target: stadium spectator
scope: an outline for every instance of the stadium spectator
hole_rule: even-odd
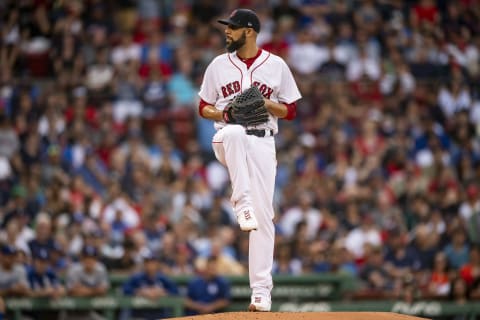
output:
[[[0,138],[1,136],[0,145],[0,157],[2,158],[11,159],[16,151],[20,148],[19,140],[17,134],[11,124],[10,120],[4,112],[0,112]]]
[[[351,230],[346,236],[345,241],[345,245],[350,252],[354,255],[355,259],[361,262],[365,256],[365,247],[368,246],[379,247],[382,243],[381,235],[379,228],[375,224],[373,218],[371,214],[366,214],[361,220],[361,222],[359,226]]]
[[[473,286],[477,285],[480,278],[480,247],[476,246],[470,247],[469,261],[460,268],[459,273],[460,277],[464,280],[467,287],[469,290]]]
[[[295,234],[296,227],[299,222],[304,221],[306,222],[306,237],[309,241],[315,238],[322,222],[322,214],[318,209],[314,207],[314,200],[313,195],[306,192],[299,193],[298,205],[285,211],[279,220],[278,225],[281,231],[281,234],[290,240]]]
[[[133,273],[136,269],[138,264],[137,253],[133,242],[129,236],[128,238],[124,240],[122,245],[121,252],[120,256],[108,257],[104,257],[103,261],[107,270],[117,274],[129,275]]]
[[[383,253],[381,247],[370,246],[366,254],[365,263],[362,267],[359,274],[360,277],[363,281],[367,290],[366,295],[374,294],[378,297],[386,297],[387,295],[394,296],[399,294],[399,289],[396,285],[394,278],[390,276],[384,265]]]
[[[185,305],[188,315],[214,313],[224,311],[226,307],[230,304],[230,283],[218,273],[217,266],[217,259],[214,257],[209,257],[203,270],[199,270],[199,276],[195,277],[188,283],[185,301]]]
[[[57,274],[50,266],[50,261],[49,252],[44,249],[39,249],[39,252],[32,252],[32,265],[28,268],[27,275],[30,290],[29,297],[43,297],[56,300],[66,295],[66,291]],[[25,313],[27,316],[33,319],[46,319],[44,318],[54,319],[57,314],[55,311],[37,311]]]
[[[452,237],[451,242],[446,245],[444,251],[447,259],[448,265],[457,270],[469,261],[469,246],[467,242],[467,238],[464,229],[458,229],[454,231]]]
[[[106,295],[110,287],[110,280],[106,268],[99,260],[99,252],[94,246],[83,246],[81,254],[80,261],[69,267],[65,279],[67,294],[73,297],[100,297]],[[71,319],[83,319],[100,320],[105,318],[100,313],[94,310],[89,311],[68,311],[65,316]]]
[[[208,249],[203,254],[198,256],[194,264],[197,269],[203,269],[207,262],[209,257],[215,257],[217,260],[217,269],[219,274],[226,275],[244,275],[246,271],[245,270],[244,266],[240,264],[232,254],[227,250],[225,240],[218,235],[209,241]]]
[[[17,296],[27,296],[29,293],[29,288],[26,271],[24,267],[17,262],[17,250],[10,245],[2,244],[0,253],[1,263],[1,269],[0,276],[1,274],[0,285],[1,290],[0,292],[0,296],[4,297]]]
[[[285,243],[281,243],[277,244],[277,247],[274,259],[272,270],[272,274],[297,275],[302,274],[302,263],[300,259],[294,257],[292,253],[292,247],[291,243],[287,242]]]
[[[416,272],[420,267],[420,262],[416,253],[407,243],[406,235],[401,233],[399,230],[393,230],[389,232],[387,244],[388,251],[385,255],[385,267],[393,278],[402,280]]]
[[[123,294],[130,296],[142,297],[147,299],[156,300],[160,299],[165,296],[178,295],[178,289],[175,283],[167,277],[161,273],[159,257],[149,250],[142,255],[143,261],[143,267],[141,271],[132,275],[123,285]],[[122,312],[121,319],[138,319],[156,319],[160,317],[168,317],[169,313],[168,308],[163,308],[159,310],[136,310],[124,309]]]
[[[430,296],[434,298],[444,297],[448,295],[450,292],[451,278],[451,274],[448,260],[443,252],[438,252],[435,257],[433,269],[430,279],[428,287],[428,292],[427,296]]]
[[[30,295],[34,297],[47,297],[55,299],[64,296],[66,292],[57,275],[50,267],[50,261],[49,252],[44,249],[39,249],[39,251],[32,253],[32,265],[29,269],[27,275],[28,280],[31,291]]]
[[[34,238],[28,242],[30,253],[37,252],[42,249],[50,251],[54,248],[54,239],[52,233],[52,220],[50,216],[45,212],[38,214],[36,219],[35,232],[35,238]]]
[[[328,58],[323,50],[316,45],[312,35],[313,31],[306,27],[300,31],[295,43],[290,46],[288,54],[288,62],[292,67],[292,69],[303,75],[312,75]]]
[[[0,253],[0,319],[3,319],[6,313],[4,299],[9,297],[28,296],[30,292],[26,272],[24,266],[16,262],[16,254],[17,252],[15,248],[7,244],[1,244]]]
[[[92,297],[105,295],[110,287],[108,274],[104,265],[98,261],[99,253],[95,247],[91,246],[85,246],[82,250],[80,261],[72,265],[68,270],[65,281],[68,295],[79,297]]]
[[[21,225],[20,219],[28,219],[28,217],[24,218],[23,216],[27,216],[23,213],[21,217],[20,213],[16,218],[11,218],[6,225],[4,230],[0,230],[0,243],[7,243],[11,244],[16,248],[25,252],[29,252],[28,244],[28,239],[33,236],[33,231],[28,235],[22,234]]]
[[[194,276],[195,270],[194,263],[193,259],[194,255],[191,248],[185,244],[177,244],[177,253],[175,257],[175,260],[172,266],[170,266],[169,274],[174,275]]]

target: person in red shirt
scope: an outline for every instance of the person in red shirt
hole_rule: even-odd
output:
[[[430,279],[428,289],[428,294],[434,297],[445,296],[449,294],[450,288],[450,282],[448,260],[443,252],[438,252],[435,257],[433,269]]]
[[[283,32],[280,32],[282,31],[277,29],[273,31],[271,40],[269,42],[265,43],[262,45],[262,49],[263,49],[272,53],[278,55],[283,58],[286,59],[289,51],[289,43],[285,40]]]
[[[420,26],[426,24],[432,25],[438,23],[440,19],[440,16],[438,8],[433,0],[421,0],[419,4],[415,5],[412,9],[411,15],[411,22],[412,26]]]
[[[460,268],[460,275],[465,281],[468,286],[472,286],[476,282],[480,281],[480,246],[475,246],[470,249],[470,257],[469,262]]]

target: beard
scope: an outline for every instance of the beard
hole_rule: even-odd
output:
[[[245,44],[246,40],[246,35],[245,31],[243,31],[242,36],[237,40],[233,40],[228,44],[227,42],[226,48],[229,53],[235,52],[236,51],[242,47]]]

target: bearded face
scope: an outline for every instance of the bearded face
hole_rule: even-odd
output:
[[[246,44],[246,34],[245,30],[243,30],[242,35],[236,40],[227,37],[227,41],[226,48],[229,53],[232,53],[236,51]]]

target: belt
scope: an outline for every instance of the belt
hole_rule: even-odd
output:
[[[273,132],[274,133],[272,129],[246,129],[246,134],[249,135],[253,135],[259,137],[273,136]]]

